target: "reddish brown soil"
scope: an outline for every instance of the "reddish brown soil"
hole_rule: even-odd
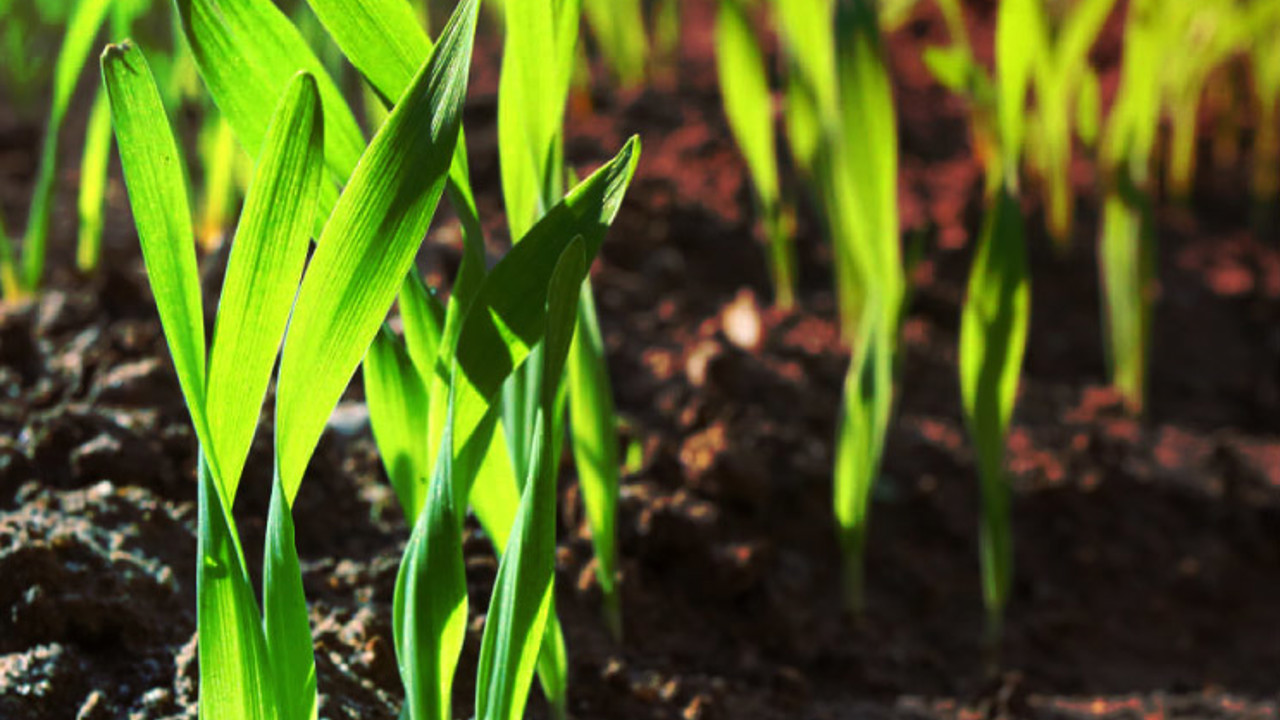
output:
[[[709,33],[712,3],[689,2],[680,66],[642,93],[597,92],[574,102],[567,154],[584,171],[605,158],[632,132],[644,137],[642,165],[596,270],[596,288],[620,410],[645,462],[624,480],[619,522],[626,637],[619,645],[605,632],[573,472],[564,475],[557,601],[569,642],[573,717],[711,719],[1009,717],[1275,717],[1280,626],[1280,248],[1248,230],[1242,172],[1204,169],[1192,205],[1160,209],[1160,299],[1149,416],[1135,421],[1106,389],[1093,247],[1097,213],[1091,165],[1078,162],[1081,201],[1072,251],[1059,257],[1038,229],[1039,208],[1028,200],[1034,280],[1032,334],[1009,453],[1015,493],[1016,579],[998,675],[984,672],[976,545],[976,479],[959,409],[955,359],[958,315],[980,203],[981,174],[968,149],[964,105],[930,81],[918,60],[922,44],[943,39],[937,18],[919,13],[890,43],[901,111],[903,213],[908,231],[927,231],[909,316],[901,396],[873,509],[866,616],[856,625],[840,615],[838,556],[829,509],[831,441],[846,355],[836,337],[827,252],[810,213],[800,217],[801,310],[772,311],[747,178],[718,106]],[[121,186],[113,190],[104,275],[89,280],[69,272],[74,213],[57,214],[53,288],[34,303],[0,309],[0,718],[194,718],[194,443],[140,267]],[[400,698],[388,623],[395,570],[407,533],[379,466],[354,390],[321,444],[294,513],[315,629],[323,718],[395,719]],[[467,118],[476,182],[498,247],[502,236],[494,139],[495,41],[484,40]],[[0,201],[9,220],[20,221],[35,165],[36,128],[0,111]],[[248,548],[261,547],[270,443],[265,426],[236,510]],[[473,612],[479,620],[497,566],[478,534],[466,543]],[[468,713],[480,624],[473,622],[459,679],[457,713]],[[443,224],[422,259],[430,275],[446,274],[456,257]],[[1113,88],[1117,35],[1114,22],[1096,59]],[[990,7],[978,6],[974,26],[990,28]]]

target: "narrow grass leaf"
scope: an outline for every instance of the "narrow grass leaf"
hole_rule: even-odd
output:
[[[499,156],[504,203],[513,241],[519,242],[536,220],[544,214],[559,197],[563,174],[563,115],[569,92],[582,0],[549,0],[545,2],[519,2],[506,7],[504,15],[505,38],[498,94]]]
[[[1043,27],[1042,11],[1039,0],[1006,0],[999,4],[995,39],[997,98],[997,123],[1001,147],[1002,165],[1002,181],[1017,188],[1017,172],[1026,129],[1026,98],[1042,46],[1043,34],[1037,30]]]
[[[596,575],[604,595],[606,620],[614,637],[621,637],[621,611],[616,580],[617,568],[615,523],[619,483],[619,457],[613,400],[591,286],[589,280],[583,284],[578,307],[578,326],[569,354],[567,368],[568,379],[571,444],[597,563]]]
[[[228,509],[220,498],[216,483],[201,452],[198,475],[197,615],[201,717],[210,720],[217,718],[237,718],[245,720],[285,720],[278,712],[274,681],[261,617]]]
[[[754,31],[741,0],[721,0],[716,24],[717,68],[726,116],[749,169],[762,204],[767,206],[777,201],[778,183],[772,115],[772,97],[767,80],[767,66]]]
[[[559,459],[553,432],[560,379],[573,336],[580,288],[586,273],[585,243],[578,237],[563,252],[552,273],[547,288],[545,344],[540,359],[544,363],[538,416],[534,436],[537,443],[530,478],[525,482],[520,507],[499,568],[481,646],[476,688],[476,716],[478,720],[517,720],[522,717],[553,601],[552,597],[555,557],[556,489],[555,477]]]
[[[426,428],[428,401],[422,376],[401,339],[384,324],[364,357],[363,381],[372,430],[383,464],[408,522],[414,522],[426,501],[427,455],[423,434]]]
[[[316,674],[308,611],[302,584],[302,575],[297,555],[293,522],[282,484],[277,476],[273,482],[267,522],[263,570],[264,625],[267,651],[270,661],[281,720],[312,720],[316,711]]]
[[[545,287],[561,252],[571,239],[581,236],[589,259],[593,259],[616,213],[635,170],[640,148],[638,138],[632,137],[612,160],[601,167],[540,219],[482,281],[464,321],[457,326],[456,337],[446,332],[441,350],[442,358],[456,352],[458,364],[454,453],[459,455],[488,411],[507,376],[527,358],[532,347],[541,340],[545,327]],[[445,392],[438,391],[442,381],[438,370],[431,394],[432,447],[439,448],[438,428],[443,424]]]
[[[894,396],[894,348],[896,344],[896,327],[886,326],[888,320],[878,306],[873,304],[866,307],[843,389],[843,406],[835,445],[834,506],[845,565],[844,578],[847,609],[856,616],[864,607],[864,560],[872,491],[879,473]]]
[[[644,15],[645,4],[639,0],[583,0],[584,14],[613,76],[622,87],[635,87],[644,81],[649,53],[649,43]]]
[[[347,181],[365,147],[364,138],[347,103],[323,65],[288,18],[269,0],[172,0],[183,32],[204,82],[247,153],[257,152],[262,146],[276,101],[298,71],[308,71],[315,79],[322,102],[325,121],[325,161],[339,183]],[[324,210],[332,204],[333,189],[325,186]]]
[[[187,193],[179,153],[152,75],[142,51],[129,43],[109,46],[103,53],[101,63],[125,179],[150,284],[181,387],[197,431],[203,442],[208,439],[205,405],[205,342],[201,293]]]
[[[1104,200],[1099,251],[1099,265],[1105,314],[1107,360],[1113,384],[1133,410],[1142,412],[1147,382],[1146,376],[1150,353],[1155,247],[1154,223],[1150,199],[1122,175],[1108,192]]]
[[[85,66],[95,38],[111,5],[111,0],[79,0],[68,22],[66,33],[55,64],[51,107],[47,124],[28,217],[28,224],[22,256],[24,285],[30,289],[38,289],[43,277],[52,199],[57,170],[59,134],[76,86]]]
[[[232,500],[256,430],[261,409],[305,263],[323,172],[323,124],[318,88],[312,75],[299,73],[280,98],[261,150],[231,249],[220,299],[209,366],[208,415],[226,497]]]
[[[434,367],[444,327],[446,310],[435,295],[425,284],[418,273],[411,269],[404,281],[399,297],[400,313],[404,328],[405,342],[409,356],[423,377],[427,377]]]
[[[328,220],[300,289],[291,326],[282,355],[278,397],[279,422],[288,431],[277,435],[277,459],[286,491],[292,497],[329,416],[391,306],[418,249],[442,192],[458,136],[478,6],[476,0],[465,0],[458,7],[431,56],[370,145]]]
[[[107,175],[112,146],[112,135],[110,107],[105,90],[99,88],[90,111],[80,169],[80,184],[78,198],[79,227],[76,260],[78,268],[84,273],[96,270],[100,259],[105,193],[108,179]]]
[[[761,216],[765,224],[771,248],[771,268],[775,293],[779,306],[786,308],[794,303],[794,264],[789,238],[778,232],[780,201],[773,114],[773,101],[768,82],[765,58],[741,0],[721,0],[716,25],[717,67],[725,112],[735,139],[750,170]]]
[[[405,708],[401,716],[412,720],[452,720],[451,704],[453,679],[465,636],[467,617],[467,594],[461,530],[461,515],[453,494],[453,464],[450,452],[443,452],[433,474],[424,511],[418,515],[398,572],[393,601],[393,631],[401,678],[406,692]],[[447,448],[452,443],[448,422],[441,439]]]
[[[982,502],[981,550],[984,594],[992,637],[998,637],[1004,605],[1007,601],[1012,572],[1012,548],[1007,481],[1003,469],[1004,441],[1015,403],[1029,320],[1029,279],[1024,244],[1021,211],[1016,197],[1003,187],[996,194],[986,216],[970,276],[967,297],[962,310],[960,333],[960,384],[966,421],[976,446]]]
[[[402,96],[433,48],[431,40],[414,15],[411,8],[402,0],[308,0],[310,6],[344,54],[364,76],[385,104],[389,105]],[[483,236],[470,183],[464,130],[460,131],[447,189],[450,202],[460,219],[468,252],[464,257],[464,265],[475,266],[472,249],[479,252],[483,262]],[[484,268],[470,267],[461,282],[464,299],[471,285],[471,271]]]

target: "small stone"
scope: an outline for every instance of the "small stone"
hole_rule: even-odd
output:
[[[693,698],[689,704],[682,710],[682,717],[685,720],[705,720],[710,717],[711,698],[705,694],[699,694]]]
[[[110,715],[106,700],[100,691],[94,690],[89,695],[81,706],[76,716],[76,720],[96,720],[109,717]]]
[[[721,318],[723,332],[730,342],[744,350],[754,350],[760,347],[763,336],[763,326],[759,306],[754,293],[747,288],[738,292],[734,299],[724,308]]]

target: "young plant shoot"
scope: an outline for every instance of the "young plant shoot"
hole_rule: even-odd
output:
[[[786,125],[792,153],[805,176],[812,182],[834,249],[835,276],[842,331],[852,350],[835,444],[833,503],[844,561],[844,593],[847,610],[858,616],[864,605],[864,560],[871,496],[879,471],[893,403],[898,340],[905,289],[897,205],[897,131],[893,97],[875,3],[865,0],[834,3],[828,0],[776,3],[780,30],[789,58]]]
[[[201,707],[206,716],[303,720],[313,716],[315,703],[314,663],[288,505],[278,475],[273,489],[264,562],[263,611],[259,608],[249,580],[240,539],[230,511],[304,263],[320,177],[323,127],[315,84],[309,75],[298,75],[282,96],[267,135],[227,268],[210,357],[206,366],[202,303],[191,220],[178,152],[155,83],[140,49],[127,45],[109,47],[102,57],[103,74],[146,267],[179,380],[200,444],[198,479],[197,625],[199,630]],[[288,432],[281,422],[276,433]]]
[[[973,58],[959,4],[948,0],[942,3],[954,43],[951,47],[929,51],[925,61],[941,82],[967,96],[971,104],[974,143],[986,169],[986,210],[978,239],[961,316],[959,357],[961,398],[966,423],[975,447],[982,510],[979,543],[983,594],[986,607],[989,661],[996,660],[1013,574],[1013,550],[1010,491],[1004,468],[1005,441],[1016,400],[1030,316],[1030,282],[1019,196],[1019,168],[1026,135],[1026,101],[1036,68],[1044,65],[1041,29],[1045,26],[1038,0],[1005,0],[1000,3],[996,22],[995,75],[988,78]]]
[[[1088,117],[1096,118],[1097,84],[1088,63],[1088,54],[1116,0],[1084,0],[1076,4],[1062,7],[1061,16],[1032,29],[1043,37],[1043,50],[1036,65],[1034,80],[1036,102],[1026,142],[1028,158],[1042,178],[1042,192],[1048,230],[1060,248],[1070,244],[1075,205],[1070,169],[1073,146],[1073,129],[1087,140],[1091,133]],[[1086,122],[1073,122],[1083,118]]]
[[[20,258],[16,254],[8,237],[0,231],[0,277],[7,278],[0,287],[7,298],[21,297],[37,291],[45,277],[46,249],[53,209],[61,128],[65,119],[77,84],[93,44],[112,4],[111,0],[79,0],[71,14],[55,66],[51,106],[45,130]],[[96,166],[105,167],[103,129],[105,119],[90,123],[88,145],[98,147],[88,159],[91,171]],[[94,181],[90,180],[87,198],[81,202],[90,205],[95,191]],[[89,210],[89,223],[94,223],[93,211]]]
[[[784,309],[791,309],[795,303],[796,267],[794,244],[788,234],[782,204],[777,166],[772,95],[769,87],[765,59],[742,0],[721,0],[716,27],[717,66],[725,111],[731,129],[751,174],[759,213],[765,230],[776,305]]]
[[[321,184],[323,133],[319,128],[321,97],[316,80],[304,73],[289,84],[281,109],[269,124],[230,260],[206,382],[200,295],[190,217],[174,144],[155,86],[137,49],[110,48],[102,61],[128,184],[151,281],[201,446],[199,600],[202,710],[213,717],[311,718],[314,714],[315,695],[309,632],[288,511],[326,421],[390,307],[442,193],[457,141],[477,4],[464,1],[436,48],[363,156],[325,225],[304,279],[298,284]],[[268,531],[263,613],[259,612],[244,569],[242,549],[229,511],[257,421],[257,410],[245,399],[264,396],[286,321],[291,323],[281,354],[277,410],[275,481]],[[285,180],[271,181],[276,167]],[[286,182],[300,173],[306,181]]]
[[[532,221],[537,220],[561,193],[566,176],[563,154],[563,116],[573,71],[581,9],[577,0],[559,2],[514,4],[506,7],[504,55],[499,85],[498,126],[503,195],[513,242],[521,243]],[[615,521],[620,468],[616,417],[590,280],[583,284],[578,325],[567,361],[566,374],[570,440],[597,561],[596,577],[603,591],[606,620],[615,637],[621,637],[622,623],[616,576]],[[504,393],[503,422],[517,479],[531,474],[530,455],[538,405],[535,391],[542,363],[530,363],[522,374],[513,375]],[[545,684],[556,671],[555,648],[563,645],[554,615],[549,626],[548,652],[539,668]],[[545,429],[556,437],[563,435],[559,418]]]

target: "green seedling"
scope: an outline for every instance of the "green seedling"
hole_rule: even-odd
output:
[[[401,363],[407,356],[428,396],[427,462],[410,471],[404,460],[393,460],[388,469],[410,520],[422,521],[431,493],[415,485],[434,475],[450,394],[448,363],[431,361],[427,347],[436,346],[441,358],[450,358],[466,315],[486,277],[483,244],[467,177],[466,157],[460,140],[449,171],[448,194],[462,221],[465,256],[446,308],[438,308],[429,294],[413,295],[416,276],[400,282],[400,303],[406,331],[403,355],[385,352],[390,341],[381,332],[366,362],[366,382],[382,377],[404,377],[409,367],[401,365],[395,373],[384,373],[388,358]],[[268,3],[243,0],[228,8],[226,2],[216,11],[207,2],[177,0],[178,13],[202,74],[242,144],[261,131],[259,88],[242,80],[245,73],[267,88],[280,82],[281,73],[304,68],[316,73],[328,114],[330,98],[323,89],[331,83],[292,25]],[[413,66],[431,50],[431,42],[414,22],[404,3],[389,1],[313,0],[311,6],[334,40],[382,99],[399,97],[413,75]],[[499,416],[500,404],[490,403],[477,432],[460,433],[454,424],[454,438],[466,437],[452,462],[451,474],[468,479],[467,494],[454,494],[458,508],[472,507],[498,549],[502,548],[520,497]],[[383,450],[391,457],[406,457],[393,446],[399,441],[402,448],[414,440],[395,440],[384,412],[388,404],[372,398],[375,431],[392,446]],[[345,174],[344,145],[332,142],[325,150],[331,178],[340,184]],[[565,211],[583,218],[580,204],[560,212],[548,227],[565,232]],[[550,654],[563,666],[562,644],[557,630]],[[351,113],[337,98],[333,105],[343,127]],[[227,65],[242,68],[240,80],[224,70]],[[596,189],[613,174],[605,173],[589,184]],[[522,246],[550,216],[533,225]],[[404,394],[393,390],[381,395],[383,400]],[[616,211],[616,200],[609,200],[609,220]],[[401,438],[411,438],[415,430],[399,430]],[[629,145],[625,158],[635,158]],[[610,186],[611,194],[626,188]],[[609,167],[634,167],[624,162]],[[415,315],[414,307],[430,310]],[[420,451],[411,456],[421,463]],[[522,281],[511,288],[528,287]]]
[[[551,582],[554,559],[555,481],[558,452],[551,427],[563,412],[559,379],[576,319],[576,304],[588,259],[595,256],[634,171],[639,146],[633,139],[609,162],[548,211],[476,287],[465,301],[452,294],[443,332],[428,344],[406,315],[404,344],[386,331],[380,340],[411,385],[422,379],[412,358],[433,347],[426,430],[431,481],[401,493],[424,498],[397,582],[395,605],[396,648],[408,700],[407,717],[449,720],[452,685],[466,619],[460,536],[461,517],[469,501],[502,557],[482,643],[475,702],[477,718],[510,720],[521,717],[536,666],[544,666],[552,620]],[[510,460],[497,432],[503,382],[528,361],[544,362],[530,473],[519,490],[511,478]],[[365,383],[387,382],[382,397],[396,396],[402,379],[380,370]],[[383,404],[370,405],[375,424],[395,418],[376,418]],[[379,360],[365,367],[385,368]]]
[[[314,674],[306,612],[287,510],[328,417],[390,307],[444,189],[457,142],[477,5],[464,2],[351,175],[324,226],[304,278],[298,283],[323,181],[319,83],[305,73],[289,84],[278,118],[270,122],[231,257],[206,382],[199,292],[191,225],[172,137],[141,53],[130,49],[109,50],[103,61],[129,190],[161,316],[201,445],[201,553],[199,589],[202,712],[211,717],[310,718],[315,712]],[[268,534],[263,613],[259,614],[229,510],[257,420],[257,409],[245,399],[264,395],[286,320],[290,324],[281,355],[277,397],[276,476]],[[259,179],[279,166],[305,175],[305,187]],[[238,239],[260,237],[267,241],[246,245]],[[290,142],[306,147],[305,153],[292,152]]]
[[[634,87],[644,83],[649,52],[649,40],[647,36],[643,3],[639,0],[582,0],[583,10],[589,27],[597,40],[597,44],[615,80],[623,87]]]
[[[717,65],[725,111],[729,124],[751,174],[757,205],[770,251],[770,264],[776,304],[783,309],[791,309],[795,304],[796,266],[794,244],[788,235],[781,197],[776,155],[772,94],[769,87],[765,59],[742,0],[721,0],[716,28]]]
[[[210,355],[206,364],[202,302],[186,188],[174,140],[154,81],[140,49],[127,45],[109,47],[102,57],[103,74],[125,175],[149,277],[173,360],[200,444],[197,597],[202,712],[206,717],[311,718],[315,703],[314,664],[288,506],[278,470],[270,510],[263,593],[265,608],[260,611],[246,569],[243,551],[230,510],[303,267],[320,174],[320,139],[323,129],[313,80],[301,74],[283,95],[267,137],[229,262]],[[288,430],[282,417],[276,433]]]
[[[844,581],[846,608],[858,616],[864,607],[864,560],[871,496],[880,467],[893,405],[899,335],[905,292],[897,202],[897,132],[892,90],[875,4],[866,0],[805,0],[774,3],[787,58],[785,120],[789,144],[799,170],[812,186],[833,245],[836,286],[843,334],[853,347],[836,440],[833,501],[845,566]]]
[[[1042,178],[1043,201],[1049,232],[1059,246],[1064,247],[1070,243],[1075,204],[1070,172],[1074,133],[1088,143],[1096,136],[1098,98],[1097,80],[1089,66],[1088,54],[1114,4],[1114,0],[1085,0],[1062,9],[1058,17],[1051,18],[1038,28],[1029,28],[1042,38],[1043,47],[1036,65],[1034,78],[1035,104],[1026,144],[1028,158]],[[1035,23],[1040,14],[1033,14],[1029,22]]]
[[[47,242],[53,208],[58,162],[59,136],[80,75],[88,59],[90,50],[111,6],[111,0],[80,0],[68,20],[66,31],[54,70],[52,99],[45,130],[20,258],[16,254],[7,237],[0,239],[4,246],[0,254],[0,275],[17,278],[17,282],[6,282],[6,297],[20,297],[37,291],[42,283],[45,271]],[[101,145],[102,120],[98,121],[98,140]],[[13,267],[16,260],[21,262],[20,268]]]
[[[573,71],[581,9],[577,1],[542,4],[531,3],[507,6],[505,18],[506,36],[499,88],[498,127],[503,193],[512,238],[519,245],[530,226],[561,193],[566,173],[563,156],[563,117]],[[597,560],[597,577],[604,595],[606,619],[616,638],[621,636],[621,611],[616,578],[615,520],[620,469],[616,416],[590,281],[584,283],[578,309],[579,320],[567,361],[567,395],[570,439]],[[528,363],[523,374],[513,376],[504,392],[503,422],[517,479],[528,477],[532,471],[530,451],[539,405],[534,389],[544,384],[537,376],[544,364]],[[554,618],[539,671],[552,706],[561,714],[564,706],[563,682],[554,693],[547,685],[566,674],[558,625]],[[564,432],[558,419],[544,429],[558,439]]]
[[[1148,70],[1161,64],[1169,27],[1158,11],[1162,4],[1155,0],[1132,3],[1126,22],[1124,59],[1117,99],[1108,117],[1100,150],[1105,194],[1099,244],[1099,265],[1105,317],[1107,357],[1111,381],[1133,411],[1141,412],[1145,403],[1154,285],[1155,236],[1151,208],[1152,160],[1155,150],[1162,103],[1162,80]]]
[[[208,252],[219,246],[228,227],[228,220],[238,199],[237,167],[242,156],[230,124],[213,108],[209,108],[202,125],[199,141],[199,153],[204,171],[202,199],[197,236],[200,246]]]
[[[1195,170],[1198,115],[1206,84],[1213,70],[1246,45],[1251,28],[1232,0],[1211,0],[1199,3],[1162,3],[1156,13],[1164,45],[1159,49],[1161,62],[1159,74],[1163,81],[1163,100],[1169,112],[1170,128],[1166,165],[1166,188],[1169,195],[1180,201],[1188,200]]]
[[[89,116],[80,170],[80,179],[78,201],[79,229],[76,259],[78,270],[87,273],[96,271],[100,262],[104,206],[108,181],[108,170],[112,147],[112,131],[109,105],[104,90],[98,89]],[[125,37],[130,35],[136,17],[148,9],[144,2],[130,2],[123,0],[113,0],[110,7],[111,13],[110,23],[112,36]]]
[[[966,95],[971,104],[974,144],[986,170],[985,213],[978,239],[961,316],[959,364],[961,396],[966,424],[975,447],[982,510],[979,543],[983,594],[987,615],[987,646],[993,663],[1002,635],[1003,619],[1011,588],[1014,564],[1010,491],[1004,467],[1005,441],[1015,405],[1030,316],[1030,282],[1019,196],[1019,168],[1028,133],[1026,114],[1027,97],[1038,68],[1044,68],[1042,33],[1045,23],[1038,0],[1006,0],[999,5],[996,25],[995,74],[989,78],[973,58],[959,5],[953,0],[939,0],[952,35],[953,45],[927,53],[925,62],[945,85]]]

